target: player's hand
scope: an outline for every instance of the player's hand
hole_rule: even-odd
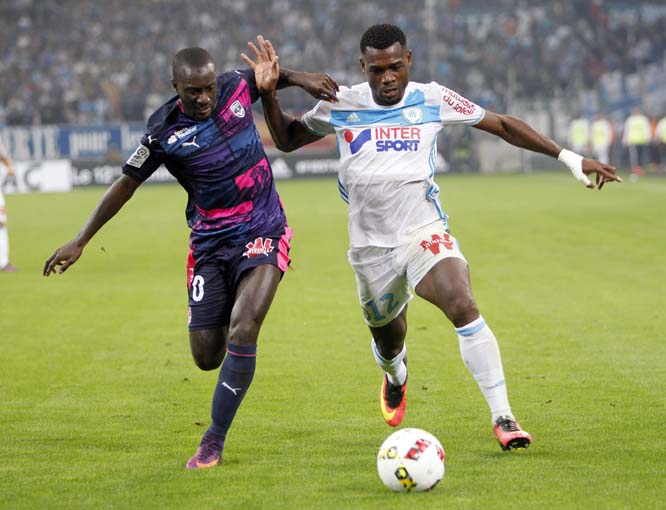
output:
[[[623,182],[621,178],[616,175],[616,167],[602,163],[600,161],[584,158],[582,162],[582,170],[584,174],[588,176],[592,174],[596,174],[595,179],[595,183],[590,183],[587,187],[592,189],[596,188],[601,190],[606,183],[615,181],[620,183]]]
[[[333,103],[338,101],[337,94],[339,87],[335,79],[326,73],[302,73],[302,77],[300,79],[300,86],[316,99]]]
[[[241,57],[251,68],[254,71],[257,88],[260,94],[268,94],[272,93],[276,90],[278,81],[280,76],[279,59],[274,48],[270,42],[264,39],[262,35],[257,35],[257,46],[252,42],[248,42],[248,46],[256,58],[256,62],[244,53],[241,53]]]
[[[84,248],[74,241],[71,241],[64,245],[54,252],[53,254],[45,263],[43,271],[43,276],[48,276],[53,273],[57,273],[62,274],[73,264],[79,259]]]

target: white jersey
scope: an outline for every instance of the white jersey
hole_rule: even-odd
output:
[[[6,226],[7,222],[7,217],[5,205],[5,201],[2,189],[4,181],[4,168],[2,168],[2,162],[0,162],[0,270],[7,270],[6,268],[12,269],[10,264],[9,266],[9,246],[8,235]],[[0,157],[4,158],[8,158],[9,156],[0,138]]]
[[[0,137],[0,157],[3,158],[8,158],[9,156],[8,152],[7,151],[2,142],[2,140]]]
[[[0,162],[0,226],[5,223],[7,220],[5,208],[5,202],[3,194],[3,187],[4,177],[3,173],[2,162]],[[2,142],[2,140],[0,137],[0,158],[8,158],[9,155]]]
[[[447,88],[434,82],[427,84],[410,82],[400,103],[388,107],[375,104],[369,84],[363,83],[350,87],[340,87],[337,103],[320,102],[300,119],[306,128],[319,135],[336,134],[340,155],[339,185],[340,195],[349,205],[349,235],[351,248],[370,246],[391,248],[403,244],[415,230],[439,220],[447,223],[447,218],[439,204],[439,189],[433,180],[437,153],[437,135],[445,124],[476,124],[484,118],[485,111],[479,106]]]

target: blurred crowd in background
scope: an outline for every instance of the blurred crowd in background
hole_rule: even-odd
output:
[[[366,0],[362,2],[345,0],[111,0],[97,2],[74,0],[2,0],[0,14],[4,27],[0,34],[0,123],[12,126],[70,123],[83,124],[142,120],[173,93],[170,78],[170,58],[180,47],[201,46],[211,50],[221,70],[244,67],[239,55],[259,33],[270,39],[279,52],[281,65],[295,69],[328,72],[344,85],[363,81],[358,62],[360,36],[371,23],[390,22],[402,27],[414,52],[413,80],[441,82],[491,110],[510,113],[541,109],[569,119],[583,115],[591,121],[599,113],[607,114],[619,132],[631,110],[639,107],[656,121],[666,110],[666,2],[621,0]],[[314,102],[300,90],[284,92],[282,106],[296,113],[309,109]]]

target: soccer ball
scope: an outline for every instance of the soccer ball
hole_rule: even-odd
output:
[[[394,491],[401,492],[417,492],[426,491],[434,488],[443,477],[445,472],[445,453],[443,447],[436,437],[426,431],[415,428],[404,428],[393,433],[382,443],[377,456],[377,467],[379,476],[385,486]]]

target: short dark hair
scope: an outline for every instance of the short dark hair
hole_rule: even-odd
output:
[[[360,42],[360,50],[363,55],[368,47],[378,49],[385,49],[397,42],[400,43],[403,48],[406,47],[406,36],[400,28],[394,25],[388,24],[377,24],[368,28],[363,35]]]
[[[175,55],[172,62],[172,70],[173,78],[176,79],[181,73],[184,68],[200,68],[205,67],[209,64],[214,62],[213,58],[207,50],[199,47],[192,47],[179,50]]]

